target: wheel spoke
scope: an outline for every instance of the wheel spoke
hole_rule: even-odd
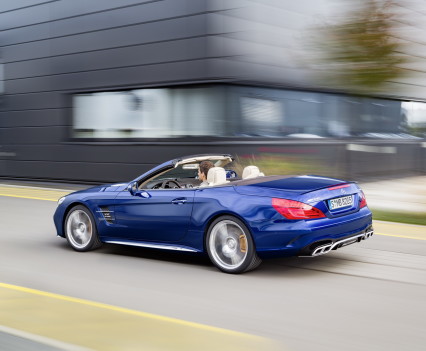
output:
[[[228,235],[227,225],[225,223],[218,228],[218,238],[220,242],[221,245],[223,245]]]
[[[85,248],[90,242],[92,238],[93,229],[93,225],[89,216],[86,212],[82,210],[77,209],[69,215],[66,226],[67,230],[67,236],[72,246],[76,248],[81,249]]]
[[[75,212],[70,216],[71,218],[71,223],[74,229],[75,228],[76,228],[78,224],[78,221],[77,216],[78,216]]]
[[[210,233],[210,238],[209,240],[211,253],[214,260],[220,267],[228,269],[235,269],[243,264],[247,256],[247,245],[246,236],[243,229],[236,222],[229,220],[224,220],[217,223],[212,229]],[[244,239],[245,246],[243,249],[241,244]],[[243,239],[239,237],[242,235]]]
[[[234,255],[230,257],[232,265],[237,265],[235,264],[239,263],[240,260],[237,258],[237,255]]]
[[[81,242],[82,244],[87,242],[89,238],[87,231],[86,231],[79,237],[81,238]]]

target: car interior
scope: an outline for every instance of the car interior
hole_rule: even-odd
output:
[[[169,169],[141,182],[138,187],[140,190],[145,189],[179,189],[198,188],[202,182],[198,178],[198,171],[199,163],[204,160],[192,160],[188,163],[184,162],[176,165],[175,168]],[[207,176],[208,187],[221,186],[237,181],[256,178],[264,175],[257,166],[251,165],[244,167],[241,177],[236,171],[231,159],[220,160],[210,159],[215,166],[209,169]]]

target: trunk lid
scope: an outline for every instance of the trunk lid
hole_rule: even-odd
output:
[[[308,204],[319,209],[328,217],[336,217],[354,212],[359,209],[359,203],[361,199],[361,189],[354,183],[336,179],[317,176],[298,176],[294,177],[270,177],[256,178],[257,181],[248,184],[241,181],[241,185],[234,187],[238,193],[246,195],[263,196],[293,200]]]
[[[276,191],[290,193],[296,196],[329,187],[338,185],[346,182],[342,180],[317,176],[271,176],[267,177],[260,177],[236,183],[233,183],[236,185],[235,189],[238,193],[246,195],[258,195],[274,193]]]

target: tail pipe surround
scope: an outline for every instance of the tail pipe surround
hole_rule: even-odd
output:
[[[313,251],[311,255],[307,256],[308,257],[313,257],[322,255],[327,253],[334,249],[337,249],[347,245],[349,245],[356,242],[360,242],[367,239],[371,237],[374,233],[373,229],[370,229],[364,233],[353,236],[345,239],[339,240],[333,243],[328,244],[319,246]]]

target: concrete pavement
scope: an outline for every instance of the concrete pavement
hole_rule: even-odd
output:
[[[270,350],[268,341],[280,343],[283,350],[300,351],[314,348],[318,351],[335,350],[356,351],[365,349],[378,351],[421,350],[426,341],[424,316],[426,312],[424,297],[426,293],[425,257],[426,241],[400,237],[409,229],[419,226],[391,225],[390,229],[401,236],[377,235],[370,239],[317,258],[293,258],[265,260],[258,270],[239,276],[222,274],[204,257],[115,245],[108,245],[87,254],[71,250],[64,239],[56,238],[51,217],[56,207],[55,202],[0,195],[0,206],[2,217],[0,234],[0,323],[9,328],[0,330],[9,340],[14,336],[20,336],[20,346],[10,350],[22,349],[23,338],[58,349],[74,350],[83,348],[100,349],[148,349],[184,349],[199,348],[228,350],[234,347]],[[193,332],[203,338],[195,344],[185,336]],[[214,328],[236,331],[232,335]],[[208,330],[200,326],[189,327],[194,324],[214,327]],[[154,316],[165,317],[164,323]],[[161,323],[159,331],[152,330]],[[358,336],[362,325],[362,337]],[[239,338],[240,333],[249,335]]]
[[[366,195],[368,206],[373,209],[397,212],[425,213],[426,217],[426,176],[415,176],[389,180],[385,180],[362,183],[360,185]]]

